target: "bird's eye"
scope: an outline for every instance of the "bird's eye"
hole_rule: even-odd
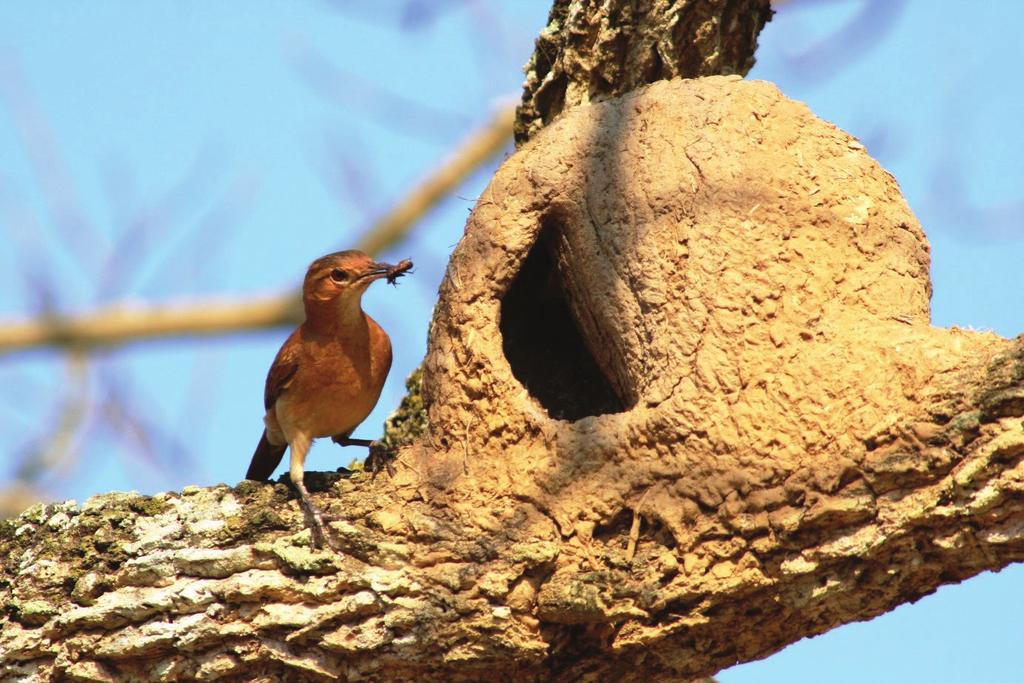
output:
[[[347,281],[349,276],[347,272],[343,269],[335,268],[330,273],[330,277],[333,281],[337,283],[341,283]]]

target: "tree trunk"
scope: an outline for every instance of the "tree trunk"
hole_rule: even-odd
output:
[[[851,138],[765,84],[713,78],[663,82],[565,111],[502,166],[477,204],[442,285],[423,371],[426,431],[400,454],[397,477],[311,475],[319,502],[339,519],[329,526],[344,554],[312,551],[294,496],[284,484],[196,487],[152,497],[113,493],[76,505],[38,505],[0,529],[2,623],[0,680],[609,680],[687,680],[774,652],[790,642],[850,621],[866,619],[953,582],[1024,557],[1024,340],[929,327],[928,244],[892,179]],[[740,3],[715,3],[718,21]]]
[[[746,74],[753,65],[757,36],[772,14],[767,0],[555,0],[547,24],[536,41],[534,53],[527,66],[522,102],[518,110],[514,133],[518,144],[526,141],[565,109],[618,96],[659,80],[717,75]]]

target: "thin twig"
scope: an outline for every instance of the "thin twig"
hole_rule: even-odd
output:
[[[410,228],[479,167],[504,149],[510,140],[514,118],[514,107],[508,106],[497,112],[487,124],[469,135],[434,173],[430,175],[385,216],[364,233],[359,248],[371,254],[382,252],[395,244],[407,234]]]
[[[640,511],[647,496],[650,491],[649,487],[641,497],[639,501],[633,509],[633,516],[628,538],[626,553],[626,562],[631,563],[635,555],[636,549],[638,543],[642,519]]]
[[[175,305],[137,306],[118,305],[79,315],[67,316],[47,316],[24,321],[0,322],[0,354],[42,347],[64,347],[82,349],[120,345],[156,339],[227,335],[263,329],[294,325],[301,320],[301,307],[297,294],[288,294],[236,301],[200,300]],[[391,211],[365,232],[356,247],[371,254],[378,253],[396,244],[442,199],[453,191],[475,170],[504,149],[511,137],[513,109],[504,107],[484,126],[470,135],[450,158],[443,163]]]
[[[14,478],[29,488],[38,488],[43,476],[66,471],[74,458],[76,437],[90,418],[92,403],[90,381],[90,362],[86,355],[75,350],[65,356],[67,363],[67,378],[63,385],[66,390],[66,397],[58,415],[50,421],[44,436],[31,448],[31,452],[15,469]]]

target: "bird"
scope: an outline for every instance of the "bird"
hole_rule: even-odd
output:
[[[304,483],[305,458],[314,439],[329,436],[338,444],[370,447],[370,459],[374,459],[376,441],[350,438],[352,433],[376,405],[392,363],[392,343],[383,328],[362,309],[362,295],[375,280],[386,279],[391,285],[413,267],[408,258],[394,265],[375,261],[361,250],[345,250],[324,255],[309,264],[303,283],[304,320],[289,336],[276,355],[267,375],[264,394],[264,430],[245,476],[248,480],[266,481],[280,463],[286,449],[290,449],[289,476],[300,497],[300,505],[315,548],[332,544],[325,530],[323,514],[314,503]]]

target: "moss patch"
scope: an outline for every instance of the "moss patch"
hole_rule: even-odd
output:
[[[396,449],[409,445],[422,435],[426,426],[426,413],[422,393],[422,364],[408,376],[405,384],[407,391],[399,406],[385,421],[384,432],[382,443],[389,449]]]

